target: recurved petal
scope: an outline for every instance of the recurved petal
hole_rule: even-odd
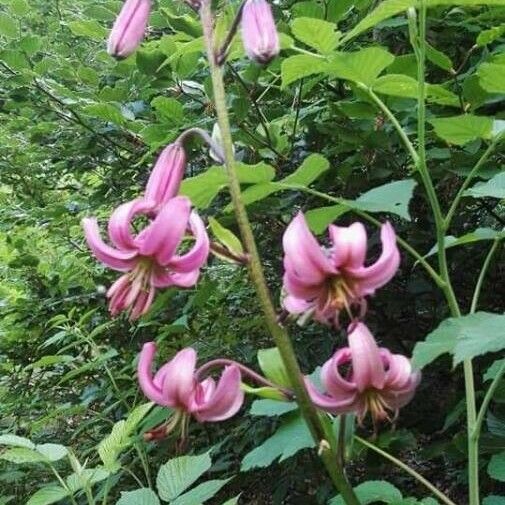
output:
[[[349,348],[344,348],[337,351],[323,366],[321,370],[321,380],[327,392],[334,398],[338,400],[347,398],[349,393],[357,391],[356,384],[350,380],[343,378],[339,370],[339,367],[347,364],[351,361],[351,352]]]
[[[181,273],[189,273],[199,269],[206,263],[210,249],[210,244],[208,235],[203,222],[199,215],[193,210],[190,215],[189,222],[191,231],[194,237],[195,241],[192,247],[186,254],[180,255],[174,255],[170,260],[167,266],[176,272]]]
[[[328,275],[336,272],[324,254],[319,244],[308,228],[303,213],[299,212],[287,227],[283,237],[283,246],[285,255],[284,264],[287,273],[294,276],[298,277],[300,281],[308,285],[316,285],[322,282]]]
[[[137,237],[135,241],[139,248],[139,253],[144,256],[154,256],[159,264],[163,266],[167,264],[173,256],[178,247],[181,242],[187,228],[191,205],[190,199],[184,197],[176,197],[169,200],[161,209],[156,217],[150,225]]]
[[[409,359],[402,355],[398,354],[391,354],[388,363],[388,369],[386,373],[386,378],[385,387],[387,388],[400,389],[406,387],[411,380],[413,373],[412,365]]]
[[[136,251],[128,250],[119,250],[110,246],[103,241],[100,235],[98,224],[95,218],[83,218],[82,223],[85,233],[85,237],[89,247],[96,258],[107,266],[115,270],[125,272],[130,270],[136,265]]]
[[[337,268],[344,267],[342,268],[351,267],[355,268],[364,266],[367,248],[367,236],[365,228],[361,222],[356,222],[348,227],[341,227],[334,225],[329,225],[329,233],[332,244],[331,253],[331,257]]]
[[[387,222],[381,226],[382,253],[375,263],[367,267],[350,268],[345,271],[358,281],[355,286],[362,296],[372,294],[379,288],[386,284],[394,276],[398,269],[400,262],[400,254],[397,246],[395,233],[393,228],[389,222]]]
[[[352,366],[352,380],[356,385],[357,389],[361,392],[369,388],[383,389],[386,377],[383,363],[379,348],[373,336],[364,323],[352,323],[349,329],[348,341],[351,352]]]
[[[315,304],[304,299],[296,298],[295,296],[287,295],[282,299],[282,304],[285,310],[292,314],[301,314],[309,310],[314,308]]]
[[[305,378],[305,385],[312,402],[319,408],[333,414],[340,414],[354,411],[354,406],[357,398],[356,391],[350,391],[347,395],[337,399],[322,393],[316,388],[308,378]]]
[[[195,417],[200,421],[204,421],[215,422],[224,420],[229,418],[236,414],[242,405],[244,398],[244,393],[241,389],[241,375],[238,367],[232,365],[225,368],[215,390],[211,395],[204,395],[208,397],[199,405],[194,413]]]
[[[152,275],[152,282],[153,286],[160,288],[164,288],[173,286],[177,286],[183,288],[188,288],[193,286],[197,283],[200,273],[199,269],[194,271],[186,273],[180,273],[168,271],[162,272],[158,272]]]
[[[156,403],[163,406],[173,407],[175,405],[167,399],[163,394],[162,389],[154,383],[151,369],[154,356],[156,352],[156,344],[153,342],[145,343],[140,354],[137,369],[138,380],[141,389],[147,398]]]
[[[169,399],[174,402],[177,406],[187,409],[192,397],[196,384],[194,375],[197,357],[196,351],[191,348],[185,348],[177,353],[175,357],[170,362],[167,368],[163,388],[164,397]]]

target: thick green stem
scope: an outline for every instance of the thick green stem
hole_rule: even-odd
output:
[[[457,505],[452,501],[446,495],[439,490],[429,481],[409,466],[385,451],[358,436],[354,436],[354,439],[369,449],[375,452],[391,462],[409,474],[428,489],[435,496],[447,505]]]
[[[213,18],[210,0],[203,0],[200,11],[213,87],[215,106],[220,129],[228,176],[230,193],[242,239],[246,250],[250,257],[248,266],[250,276],[255,288],[260,305],[265,317],[266,325],[279,351],[294,390],[299,407],[315,442],[320,449],[321,458],[333,482],[347,504],[352,505],[359,505],[359,502],[341,467],[338,463],[335,447],[329,446],[324,427],[317,411],[311,402],[304,385],[303,378],[289,337],[285,329],[278,324],[276,312],[269,292],[252,230],[242,198],[240,184],[237,176],[229,121],[228,116],[222,69],[217,65],[215,52]]]

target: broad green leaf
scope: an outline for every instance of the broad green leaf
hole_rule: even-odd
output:
[[[237,495],[237,496],[228,500],[224,503],[221,505],[238,505],[238,500],[239,502],[240,495]]]
[[[321,53],[326,54],[331,53],[336,47],[340,36],[336,30],[336,25],[332,23],[318,19],[307,17],[297,17],[291,24],[291,29],[293,34],[297,39]]]
[[[283,402],[267,399],[260,400],[255,400],[252,404],[250,410],[250,414],[254,416],[259,416],[276,417],[295,410],[298,408],[296,404],[292,402]]]
[[[111,104],[107,103],[94,103],[96,104],[91,104],[84,107],[84,111],[91,116],[113,123],[119,126],[123,126],[126,121],[124,116],[119,108]]]
[[[308,186],[330,168],[330,165],[327,159],[323,156],[319,154],[310,154],[297,169],[279,182],[287,184],[298,184],[304,186]]]
[[[74,493],[87,487],[91,487],[96,484],[106,479],[110,476],[110,472],[102,467],[98,467],[94,468],[87,468],[81,469],[79,473],[73,473],[66,478],[66,484],[70,491]]]
[[[328,67],[325,59],[319,58],[310,55],[300,54],[283,59],[281,66],[282,88],[286,87],[290,84],[300,79],[314,74],[325,73]]]
[[[505,452],[501,452],[501,453],[493,455],[488,465],[487,470],[489,476],[494,479],[505,483]]]
[[[215,218],[211,217],[209,219],[209,224],[213,234],[219,242],[225,246],[228,250],[234,253],[239,254],[243,253],[244,251],[242,244],[239,238],[231,231],[223,226]]]
[[[394,56],[385,49],[378,47],[369,47],[355,52],[343,53],[337,53],[329,59],[328,68],[328,73],[330,76],[348,80],[355,82],[362,83],[367,86],[372,86],[381,72],[394,61]]]
[[[288,375],[283,363],[279,350],[275,347],[273,348],[258,350],[257,355],[258,362],[261,369],[264,374],[269,380],[278,385],[290,387],[291,383]]]
[[[383,503],[392,504],[397,502],[402,499],[402,493],[394,486],[386,481],[368,481],[358,485],[354,489],[355,492],[361,505],[366,505],[374,503]],[[346,505],[343,499],[340,495],[330,501],[328,505]]]
[[[428,43],[426,45],[426,55],[427,59],[440,68],[447,71],[451,71],[453,67],[451,59],[444,53],[435,48]]]
[[[184,118],[184,111],[182,106],[180,102],[173,98],[160,96],[155,98],[151,101],[151,105],[153,106],[156,111],[159,118],[166,121],[172,122],[177,124],[182,122]]]
[[[10,9],[11,11],[14,15],[22,17],[27,15],[30,11],[30,7],[26,0],[12,0],[12,1],[10,5]]]
[[[478,36],[476,42],[477,46],[482,47],[493,42],[500,37],[505,33],[505,23],[482,31]]]
[[[418,94],[418,81],[415,79],[406,75],[400,74],[388,74],[378,78],[373,85],[373,90],[379,93],[388,95],[412,98],[416,98]]]
[[[46,457],[41,454],[35,450],[24,447],[15,447],[6,450],[0,454],[0,459],[16,464],[38,463],[47,461]]]
[[[505,505],[505,496],[504,496],[491,495],[484,498],[482,504],[485,505]]]
[[[451,353],[456,345],[456,341],[459,329],[458,318],[450,318],[445,320],[422,341],[416,344],[413,351],[412,363],[415,368],[421,369],[432,362],[440,356],[446,353]]]
[[[35,444],[29,440],[29,439],[12,434],[4,434],[0,436],[0,445],[4,445],[14,447],[22,447],[30,449],[35,449]]]
[[[429,121],[433,126],[436,134],[441,138],[449,143],[457,145],[463,145],[475,139],[488,139],[492,137],[493,122],[492,118],[485,116],[476,116],[469,114],[443,118],[434,118]]]
[[[18,33],[18,27],[15,19],[14,19],[6,13],[0,12],[0,36],[4,36],[9,38],[13,38],[17,37]]]
[[[193,489],[175,499],[170,505],[192,505],[201,504],[214,497],[220,490],[223,487],[232,479],[230,478],[227,479],[206,481]]]
[[[108,32],[106,28],[94,20],[79,20],[77,21],[72,21],[68,23],[69,28],[74,34],[78,36],[87,37],[97,41],[103,41],[107,36]]]
[[[69,450],[64,446],[60,444],[47,443],[45,444],[38,444],[35,449],[46,458],[50,461],[53,462],[60,460],[67,456]]]
[[[309,226],[312,231],[317,234],[320,234],[324,232],[329,224],[333,222],[339,217],[349,211],[350,207],[343,205],[335,205],[331,206],[327,206],[309,210],[305,214],[306,219]]]
[[[280,462],[292,456],[301,450],[307,448],[313,448],[315,445],[310,433],[303,420],[299,415],[293,415],[286,419],[271,437],[247,454],[242,460],[241,471],[247,471],[254,468],[262,467],[266,467],[279,458]]]
[[[493,177],[489,180],[485,182],[480,182],[475,185],[464,192],[464,196],[470,196],[474,198],[491,197],[501,199],[505,199],[505,172],[501,172]]]
[[[158,473],[156,483],[159,496],[162,500],[171,502],[184,492],[211,467],[212,463],[209,452],[195,456],[183,456],[171,459],[161,467]]]
[[[489,93],[498,93],[502,94],[505,93],[505,62],[497,63],[490,62],[481,64],[477,71],[477,74],[479,78],[480,85]]]
[[[59,486],[48,486],[38,490],[38,491],[34,493],[26,503],[26,505],[48,505],[56,503],[69,496],[68,492],[63,488]]]
[[[159,505],[160,501],[154,491],[148,488],[143,488],[128,492],[121,492],[121,497],[116,503],[116,505]]]
[[[483,376],[483,379],[485,382],[494,379],[505,362],[505,359],[499,359],[501,360],[497,360],[488,368]]]
[[[311,18],[324,19],[324,9],[322,5],[313,1],[302,1],[294,4],[291,8],[291,12],[294,17],[306,17]]]

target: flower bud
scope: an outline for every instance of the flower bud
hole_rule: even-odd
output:
[[[267,63],[275,57],[280,52],[279,39],[271,8],[266,0],[247,0],[244,6],[242,14],[241,25],[242,38],[244,47],[247,54],[250,58],[259,63]]]
[[[109,36],[107,50],[109,54],[117,58],[125,58],[134,52],[143,40],[147,25],[151,7],[151,0],[126,0],[121,11],[116,20]]]

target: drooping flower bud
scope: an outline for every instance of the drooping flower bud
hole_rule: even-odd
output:
[[[126,0],[114,24],[109,37],[108,42],[107,50],[110,55],[119,58],[125,58],[134,52],[140,44],[144,38],[151,7],[151,0]]]
[[[270,6],[266,0],[247,0],[243,8],[241,23],[241,28],[243,44],[247,55],[256,62],[264,64],[273,59],[280,51],[279,39],[272,11]]]

